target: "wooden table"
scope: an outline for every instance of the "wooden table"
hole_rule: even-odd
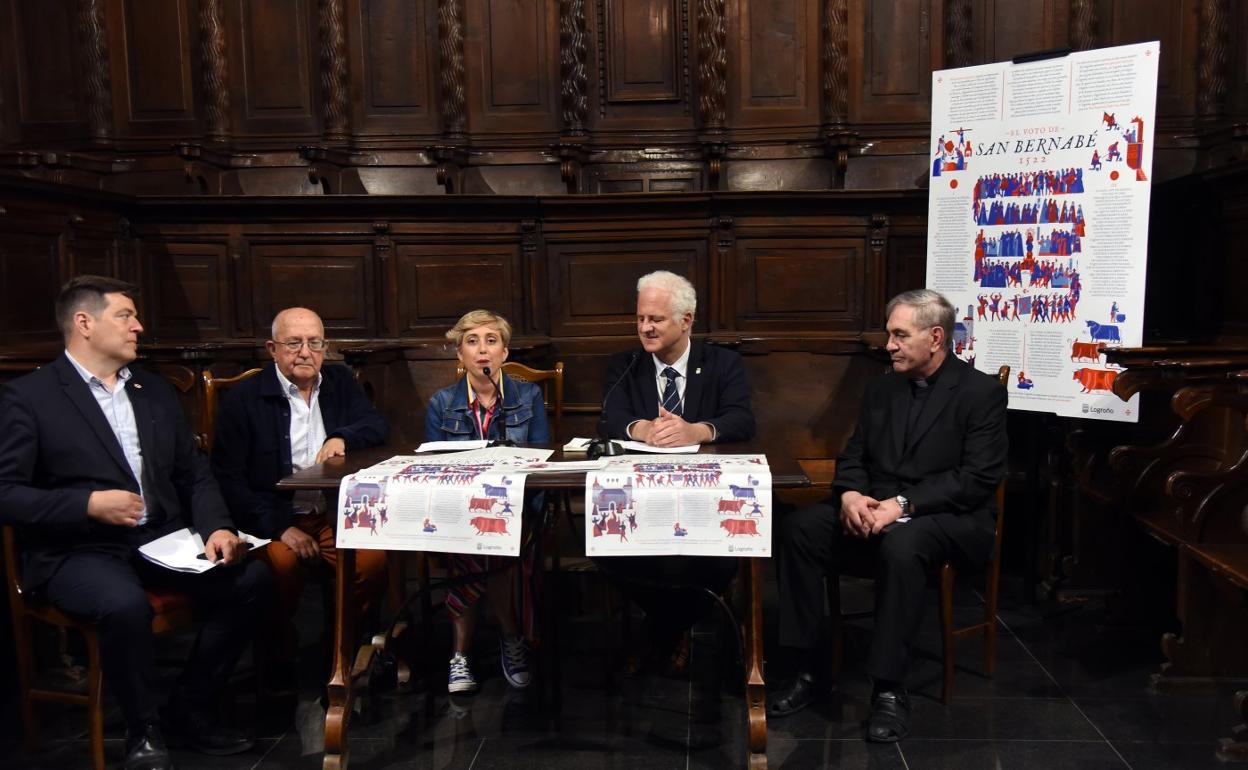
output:
[[[331,678],[328,684],[329,705],[326,716],[324,770],[338,770],[348,766],[347,728],[352,710],[354,674],[365,667],[371,647],[360,651],[356,646],[358,640],[346,638],[347,620],[355,615],[353,584],[355,549],[341,549],[337,561],[335,595],[335,634]],[[749,615],[745,622],[746,652],[746,690],[750,768],[766,768],[765,684],[763,676],[761,574],[763,558],[743,558],[741,574],[750,600]],[[319,490],[336,494],[344,477],[396,455],[413,453],[411,447],[384,447],[355,452],[300,471],[280,481],[277,488],[284,490]],[[794,458],[782,451],[768,451],[768,447],[746,444],[707,445],[699,452],[704,455],[766,453],[771,471],[773,490],[808,487],[811,483]],[[528,489],[576,491],[584,489],[585,472],[529,475],[526,485]],[[585,459],[583,454],[569,454],[565,459],[561,449],[556,448],[552,461]],[[663,455],[645,455],[656,459]]]

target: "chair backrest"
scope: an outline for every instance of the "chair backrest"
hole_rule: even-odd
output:
[[[203,387],[203,400],[201,420],[201,435],[204,452],[210,452],[212,447],[219,398],[224,391],[260,373],[262,368],[253,368],[233,377],[215,377],[210,370],[205,370],[202,375]]]
[[[1004,477],[999,484],[995,493],[996,503],[996,514],[994,540],[993,562],[999,561],[1001,549],[1004,510],[1006,481]],[[997,378],[1002,387],[1008,388],[1011,367],[1007,364],[1000,366]]]
[[[184,415],[189,425],[195,426],[194,440],[200,449],[205,449],[203,435],[200,429],[203,423],[203,398],[199,388],[199,378],[193,370],[181,364],[161,362],[148,364],[144,367],[163,378],[175,388]]]
[[[3,556],[6,585],[8,590],[11,607],[16,611],[22,606],[21,563],[16,531],[14,527],[6,524],[2,527],[3,545]]]
[[[553,415],[552,424],[552,440],[561,441],[561,427],[563,411],[563,384],[564,366],[562,362],[556,362],[553,369],[547,370],[534,369],[520,363],[508,361],[502,365],[503,372],[513,379],[520,380],[537,384],[542,388],[544,402]],[[456,373],[457,380],[465,376],[465,368],[459,363]]]

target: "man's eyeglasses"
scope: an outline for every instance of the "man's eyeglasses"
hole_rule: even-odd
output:
[[[325,340],[317,338],[318,339],[298,340],[289,340],[276,342],[290,352],[296,354],[305,344],[311,352],[320,352],[324,350],[327,344]]]

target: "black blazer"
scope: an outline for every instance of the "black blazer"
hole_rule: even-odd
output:
[[[742,359],[736,352],[691,340],[682,418],[689,422],[708,422],[716,428],[716,442],[746,441],[755,436],[755,423]],[[600,430],[605,427],[605,437],[621,439],[626,438],[628,425],[637,420],[657,418],[659,405],[654,356],[639,348],[632,351],[616,354],[609,361],[605,383],[605,402]]]
[[[49,365],[0,387],[0,523],[18,525],[24,551],[24,586],[33,592],[43,585],[70,552],[82,550],[110,551],[126,555],[138,546],[178,528],[192,526],[206,539],[216,530],[234,528],[208,462],[194,443],[173,388],[161,377],[131,366],[132,377],[125,387],[134,411],[143,459],[143,492],[149,522],[138,528],[105,525],[87,517],[87,502],[92,491],[122,489],[138,493],[140,488],[117,439],[89,388],[64,354]]]
[[[275,483],[292,472],[290,441],[290,405],[277,377],[274,363],[269,363],[261,373],[235,386],[226,396],[216,420],[212,452],[212,465],[234,518],[246,532],[276,539],[291,524],[293,513],[291,502],[292,493],[275,491]],[[327,438],[342,437],[348,451],[385,444],[389,437],[389,424],[371,404],[349,369],[340,365],[329,364],[322,367],[322,383],[318,399]]]
[[[850,489],[882,500],[902,494],[913,504],[915,517],[936,513],[964,514],[950,523],[950,534],[973,558],[982,558],[991,546],[995,503],[993,495],[1006,470],[1008,443],[1006,429],[1007,393],[995,377],[979,372],[951,354],[935,383],[908,443],[905,436],[911,396],[908,378],[891,372],[869,383],[863,397],[857,425],[844,451],[838,456],[834,486],[837,496]]]

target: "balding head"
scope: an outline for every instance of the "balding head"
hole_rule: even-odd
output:
[[[272,338],[265,345],[281,374],[302,390],[309,391],[316,381],[323,363],[325,339],[323,323],[318,315],[310,309],[299,307],[283,309],[275,316],[271,329]]]

